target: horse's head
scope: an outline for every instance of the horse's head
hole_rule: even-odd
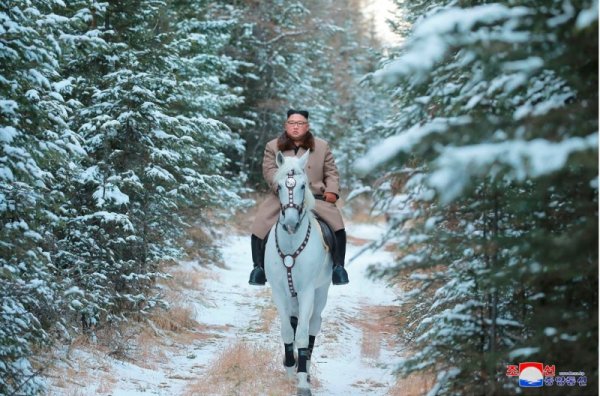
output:
[[[281,211],[279,221],[287,232],[291,234],[295,233],[304,217],[314,208],[315,203],[314,198],[308,186],[308,181],[305,173],[304,168],[308,160],[309,150],[301,158],[291,157],[286,157],[279,151],[276,156],[276,161],[278,168],[274,178],[278,186],[278,194],[280,202]]]

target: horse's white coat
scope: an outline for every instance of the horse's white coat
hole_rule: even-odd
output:
[[[278,153],[277,158],[278,170],[275,175],[275,180],[279,186],[280,203],[287,204],[289,200],[288,190],[286,183],[288,173],[293,170],[296,183],[293,189],[293,199],[295,203],[304,205],[301,213],[295,208],[285,208],[285,216],[280,213],[278,223],[270,230],[265,252],[265,272],[272,289],[272,298],[277,308],[281,323],[281,334],[284,344],[295,343],[296,348],[308,348],[309,335],[317,336],[321,327],[321,314],[326,304],[328,291],[332,276],[332,264],[331,255],[326,251],[318,225],[311,211],[314,206],[314,198],[310,191],[304,170],[309,155],[309,151],[300,158],[284,156]],[[293,284],[298,296],[293,299],[288,285],[287,272],[277,251],[275,234],[276,232],[281,251],[285,254],[292,254],[304,241],[310,221],[311,227],[311,234],[306,246],[296,259],[292,272]],[[306,373],[298,373],[298,389],[304,393],[310,388]],[[298,316],[298,322],[295,340],[293,328],[290,323],[290,316]],[[311,363],[307,362],[307,371]]]

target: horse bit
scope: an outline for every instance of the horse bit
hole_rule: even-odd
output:
[[[282,262],[287,271],[287,277],[289,289],[292,297],[296,297],[297,293],[294,287],[292,277],[292,268],[294,267],[296,258],[297,258],[307,245],[311,231],[311,224],[309,220],[307,233],[301,245],[291,254],[284,254],[280,249],[277,230],[275,230],[276,247],[278,253],[282,260]],[[288,204],[285,205],[281,204],[281,210],[284,217],[285,215],[285,209],[290,208],[295,208],[302,214],[304,207],[293,202],[293,189],[296,185],[296,181],[294,178],[294,171],[292,170],[288,173],[288,177],[285,184],[288,190]]]

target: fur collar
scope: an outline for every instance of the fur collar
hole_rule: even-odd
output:
[[[295,145],[293,140],[288,137],[285,131],[279,136],[277,142],[277,146],[280,151],[293,150],[295,149]],[[310,131],[308,131],[300,145],[300,146],[308,150],[314,150],[315,145],[315,141],[314,137]]]

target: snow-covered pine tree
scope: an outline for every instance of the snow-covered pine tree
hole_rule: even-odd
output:
[[[229,106],[239,102],[240,98],[219,80],[236,68],[235,62],[218,58],[228,22],[191,20],[188,15],[178,13],[175,5],[161,1],[97,3],[95,11],[96,26],[101,28],[93,47],[87,46],[89,53],[73,54],[67,65],[77,80],[76,98],[82,104],[72,119],[73,126],[85,140],[86,156],[71,199],[70,216],[61,243],[68,254],[61,255],[61,265],[83,293],[79,307],[86,325],[98,324],[98,320],[121,320],[127,312],[144,313],[158,301],[151,288],[158,273],[158,264],[181,256],[181,245],[178,241],[187,225],[181,213],[185,208],[194,207],[200,212],[207,206],[220,202],[236,204],[237,196],[230,182],[221,175],[226,160],[223,149],[241,145],[227,127],[216,119]],[[203,2],[198,2],[197,15],[202,15]]]
[[[212,194],[203,194],[207,189],[206,185],[190,195],[195,198],[188,202],[186,206],[192,206],[199,212],[208,205],[232,208],[237,207],[240,202],[236,194],[238,182],[244,179],[244,175],[228,173],[233,161],[243,155],[245,150],[244,143],[233,129],[238,130],[248,124],[249,120],[235,115],[234,110],[237,106],[241,106],[245,99],[243,88],[235,85],[243,67],[247,66],[243,61],[233,58],[225,53],[227,47],[233,39],[232,32],[239,23],[239,11],[233,6],[221,5],[207,0],[174,2],[169,9],[174,23],[172,29],[178,33],[169,47],[170,63],[176,70],[176,75],[180,88],[171,105],[173,111],[187,118],[201,131],[196,140],[202,143],[202,152],[194,154],[195,167],[200,174],[212,175],[214,184],[221,187]]]
[[[62,292],[60,285],[55,282],[56,269],[51,256],[56,249],[54,233],[60,222],[59,207],[66,199],[60,188],[62,182],[61,169],[66,168],[69,160],[83,154],[79,139],[68,126],[70,107],[63,96],[69,88],[69,81],[62,78],[59,72],[59,59],[62,51],[59,41],[62,32],[71,21],[59,15],[64,7],[61,2],[24,0],[1,3],[0,9],[0,126],[0,216],[2,222],[0,240],[0,394],[33,394],[39,392],[42,386],[36,378],[29,359],[32,347],[49,341],[48,333],[59,320],[59,308]]]
[[[246,63],[226,54],[226,48],[233,39],[234,28],[239,24],[240,12],[236,7],[205,0],[173,2],[169,8],[175,37],[168,47],[169,62],[175,70],[178,88],[171,101],[170,110],[190,125],[190,133],[196,143],[185,149],[186,154],[181,163],[194,164],[186,169],[186,178],[191,183],[181,186],[190,190],[180,195],[180,215],[196,227],[209,225],[210,221],[207,216],[209,207],[225,209],[220,213],[232,213],[248,205],[248,201],[242,201],[237,193],[243,191],[246,175],[235,166],[237,160],[243,156],[246,148],[237,131],[251,122],[242,115],[237,115],[235,109],[245,101],[246,91],[236,84]],[[210,246],[199,242],[193,245],[187,244],[186,250],[194,249],[208,260],[215,259],[209,254]]]
[[[380,193],[389,197],[380,204],[392,211],[393,226],[398,231],[403,252],[397,265],[382,273],[407,276],[414,288],[407,293],[409,325],[404,333],[413,352],[399,366],[403,375],[422,370],[438,374],[433,393],[503,394],[516,388],[518,383],[505,375],[506,365],[530,360],[554,364],[558,370],[586,371],[589,389],[597,388],[598,196],[598,91],[598,1],[555,1],[542,6],[532,1],[493,3],[460,7],[454,2],[402,2],[406,13],[415,24],[402,51],[375,76],[388,83],[397,113],[388,120],[387,139],[358,164],[364,172],[383,162],[395,179],[385,186],[401,186]],[[546,388],[562,394],[581,392],[577,387]]]

